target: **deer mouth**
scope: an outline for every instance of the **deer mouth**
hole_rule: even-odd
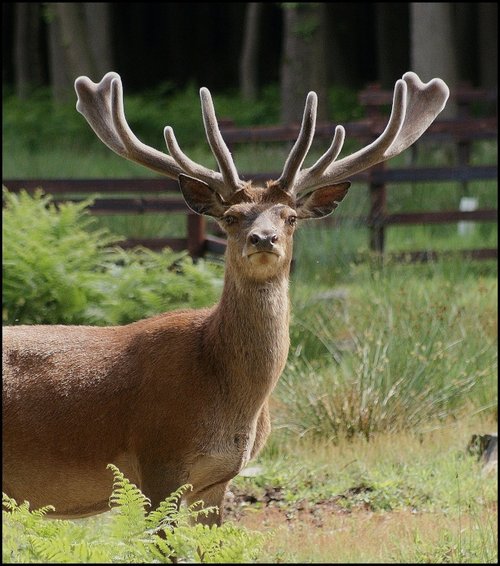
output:
[[[268,265],[277,262],[280,257],[279,253],[275,251],[265,250],[259,250],[251,253],[246,256],[253,263],[264,265]]]

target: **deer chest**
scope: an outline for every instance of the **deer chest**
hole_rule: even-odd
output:
[[[200,451],[190,466],[188,482],[192,484],[195,490],[200,490],[219,482],[228,481],[237,475],[249,462],[255,440],[256,428],[254,424],[247,429],[230,434],[223,434],[211,445]]]

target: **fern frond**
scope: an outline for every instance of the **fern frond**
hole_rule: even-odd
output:
[[[185,493],[189,490],[192,490],[192,484],[184,484],[165,498],[156,509],[149,513],[146,519],[146,523],[150,529],[157,530],[168,525],[170,527],[175,525],[179,519],[179,511],[180,501]]]
[[[51,505],[47,505],[40,508],[31,511],[32,515],[39,518],[43,518],[48,513],[52,511],[55,511],[55,507]],[[29,502],[28,504],[28,509],[29,507]]]
[[[179,511],[180,518],[183,520],[195,522],[201,515],[206,517],[211,513],[219,514],[219,508],[216,506],[204,506],[204,502],[202,500],[198,500],[190,505]]]
[[[9,497],[6,493],[2,492],[2,505],[5,510],[7,510],[11,511],[17,507],[17,503],[15,499]]]
[[[158,560],[161,562],[165,562],[169,558],[176,554],[171,546],[167,543],[165,539],[156,534],[154,534],[149,538],[141,541],[144,546],[144,550],[150,554],[152,560]]]
[[[2,504],[5,509],[12,512],[25,513],[27,512],[36,517],[42,517],[46,515],[49,511],[55,511],[55,507],[51,505],[47,505],[32,511],[30,511],[30,506],[29,502],[25,501],[19,505],[15,499],[11,498],[6,494],[2,491]]]
[[[45,520],[45,514],[53,508],[49,505],[31,512],[27,501],[20,504],[3,493],[3,505],[6,510],[3,514],[3,562],[31,563],[36,562],[85,563],[152,563],[167,562],[175,556],[179,562],[230,563],[253,562],[258,556],[265,536],[228,523],[221,526],[210,526],[199,523],[192,525],[192,521],[215,511],[216,507],[203,507],[203,501],[198,501],[188,506],[178,506],[178,502],[190,487],[187,483],[171,494],[153,511],[147,514],[145,509],[150,501],[113,465],[108,465],[114,474],[113,491],[110,501],[115,506],[104,524],[105,528],[92,529],[87,522],[76,522],[64,520]],[[162,530],[161,536],[157,533]]]
[[[32,548],[32,554],[38,561],[42,561],[64,563],[101,563],[110,562],[111,553],[108,545],[104,543],[98,544],[94,542],[88,542],[84,540],[75,540],[75,533],[67,532],[63,531],[56,536],[48,538],[29,534],[28,539]]]
[[[147,505],[151,504],[150,500],[146,497],[136,485],[131,483],[117,467],[112,464],[108,464],[107,468],[112,470],[114,476],[113,483],[113,491],[110,497],[110,506],[114,505],[118,506],[139,505],[143,508]]]
[[[52,562],[70,562],[71,558],[71,543],[64,537],[59,537],[43,538],[38,536],[30,535],[29,534],[28,539],[33,549],[33,555],[41,559]]]
[[[131,483],[117,467],[112,464],[108,464],[107,468],[112,470],[114,476],[113,485],[113,490],[109,500],[110,506],[115,508],[115,514],[110,526],[111,536],[118,538],[130,540],[133,537],[144,531],[146,527],[146,506],[150,506],[150,501],[141,491],[136,485]]]

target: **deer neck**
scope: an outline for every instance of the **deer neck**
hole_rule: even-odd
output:
[[[219,369],[217,375],[231,391],[238,391],[249,402],[251,398],[257,403],[262,403],[274,387],[283,369],[288,354],[289,344],[289,322],[288,271],[270,281],[260,282],[239,278],[227,265],[223,292],[219,303],[213,312],[210,322],[211,349],[215,354]]]

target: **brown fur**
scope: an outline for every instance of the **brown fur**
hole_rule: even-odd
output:
[[[18,500],[29,500],[33,508],[52,503],[58,517],[79,517],[107,511],[113,476],[105,465],[113,463],[151,499],[153,507],[184,482],[194,485],[186,498],[188,502],[203,498],[206,505],[221,505],[227,484],[263,446],[270,430],[268,399],[286,363],[289,344],[288,282],[294,227],[289,219],[296,214],[289,196],[274,190],[247,188],[244,197],[225,204],[226,214],[239,218],[234,225],[226,226],[223,217],[220,221],[228,233],[225,282],[220,302],[212,308],[171,312],[119,327],[63,326],[20,326],[3,328],[3,491]],[[252,254],[260,248],[249,241],[250,233],[272,231],[278,236],[271,253]],[[220,516],[209,515],[206,522],[220,522]]]

